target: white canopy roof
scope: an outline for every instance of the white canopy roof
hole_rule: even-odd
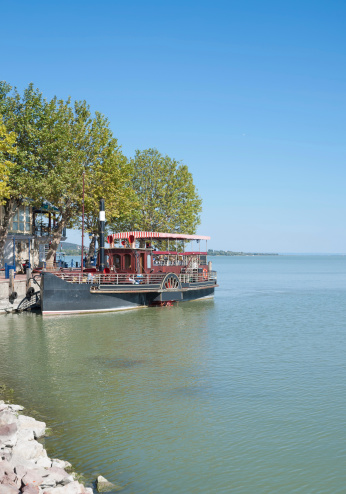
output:
[[[107,237],[107,242],[112,243],[116,240],[126,239],[130,239],[130,237],[134,239],[167,239],[190,240],[210,240],[209,236],[196,235],[192,235],[173,233],[152,232],[146,231],[131,231],[127,232],[121,232],[112,234]]]

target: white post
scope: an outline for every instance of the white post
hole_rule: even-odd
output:
[[[30,288],[31,284],[31,268],[27,268],[26,273],[26,290],[28,290]]]
[[[15,271],[12,269],[10,269],[9,272],[9,289],[11,295],[14,291],[14,283]]]

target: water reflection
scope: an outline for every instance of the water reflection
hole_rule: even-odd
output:
[[[86,316],[43,317],[30,314],[6,317],[6,325],[1,332],[2,340],[1,346],[4,354],[13,356],[6,363],[6,377],[18,391],[20,400],[26,404],[35,403],[36,408],[40,406],[51,419],[55,435],[46,440],[54,455],[68,458],[81,470],[90,475],[95,471],[95,465],[100,465],[100,473],[115,481],[125,483],[129,492],[143,491],[143,487],[170,449],[183,448],[183,444],[201,418],[198,407],[191,406],[187,415],[183,402],[194,394],[179,393],[181,398],[172,396],[179,390],[200,390],[207,363],[208,312],[213,309],[213,301],[208,301],[161,309],[156,308],[123,313]],[[20,362],[20,371],[16,370],[15,361]]]

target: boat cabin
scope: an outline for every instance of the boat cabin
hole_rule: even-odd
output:
[[[180,274],[192,270],[200,270],[207,269],[207,247],[204,252],[200,250],[185,251],[185,246],[191,242],[196,242],[199,248],[202,240],[207,241],[210,237],[205,236],[176,234],[153,232],[123,232],[114,234],[108,236],[106,241],[110,244],[110,248],[105,248],[105,269],[106,273],[133,274],[139,275],[143,274],[170,273]],[[121,245],[115,246],[116,242]]]

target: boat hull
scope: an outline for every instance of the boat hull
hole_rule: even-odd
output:
[[[95,287],[85,283],[69,283],[51,273],[42,273],[41,288],[41,311],[43,315],[66,314],[115,311],[132,309],[170,302],[183,301],[190,301],[203,298],[212,297],[214,293],[215,284],[209,283],[199,283],[192,288],[190,284],[186,284],[178,290],[161,290],[159,286],[155,287],[147,285],[113,286],[111,285],[99,287]]]

